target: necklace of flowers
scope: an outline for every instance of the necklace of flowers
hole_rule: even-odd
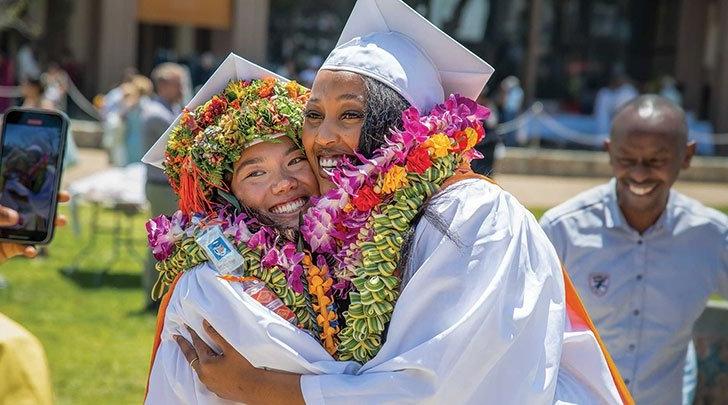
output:
[[[302,264],[305,254],[292,242],[283,240],[277,230],[267,226],[262,226],[252,218],[243,213],[234,215],[231,208],[219,206],[216,216],[204,216],[200,214],[185,215],[181,210],[170,217],[162,215],[149,220],[146,224],[149,245],[157,262],[155,266],[160,275],[152,291],[152,298],[157,299],[163,294],[165,287],[170,284],[178,274],[208,260],[207,256],[195,240],[195,234],[209,226],[219,225],[225,235],[237,248],[244,260],[242,275],[256,277],[262,281],[295,313],[301,328],[320,335],[321,331],[314,307],[314,303],[308,296],[308,289],[303,283],[306,278]]]
[[[397,269],[406,232],[411,228],[413,220],[426,200],[439,190],[445,180],[453,175],[460,165],[481,156],[473,147],[485,136],[481,121],[487,118],[489,111],[472,100],[453,94],[442,104],[437,106],[427,115],[420,115],[416,108],[410,108],[403,113],[403,130],[393,130],[384,145],[374,152],[371,160],[359,155],[360,164],[345,162],[331,172],[336,187],[314,202],[314,206],[304,215],[301,233],[314,253],[331,253],[336,261],[333,271],[336,282],[333,286],[341,297],[348,295],[350,308],[344,313],[345,325],[337,335],[339,359],[365,363],[376,355],[382,344],[382,334],[391,318],[399,292],[400,277]]]

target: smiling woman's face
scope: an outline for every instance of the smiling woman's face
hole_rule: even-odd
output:
[[[235,164],[231,184],[232,192],[242,204],[270,218],[276,225],[284,227],[299,227],[299,215],[308,208],[310,196],[318,194],[318,184],[304,153],[287,137],[280,137],[278,142],[262,142],[247,148]]]
[[[311,167],[317,178],[322,195],[334,186],[329,179],[327,172],[334,168],[338,162],[353,154],[357,150],[364,120],[366,104],[365,100],[366,88],[363,80],[358,74],[342,71],[321,70],[317,74],[311,90],[311,95],[305,110],[305,119],[302,138],[304,147]]]

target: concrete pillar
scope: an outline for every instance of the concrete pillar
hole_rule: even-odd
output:
[[[98,88],[99,92],[105,92],[118,83],[125,68],[131,66],[136,66],[136,53],[138,44],[137,29],[137,1],[99,0],[100,5],[99,16],[98,48],[96,65],[98,69]]]
[[[267,61],[267,43],[269,20],[270,0],[235,0],[233,6],[233,17],[231,23],[231,50],[239,55],[256,63],[263,64]]]
[[[90,49],[91,45],[90,35],[90,28],[92,24],[91,0],[75,0],[73,4],[72,11],[68,23],[69,23],[68,44],[77,61],[83,65],[87,64],[89,60]]]
[[[543,4],[542,0],[530,0],[529,28],[526,59],[525,63],[524,72],[522,79],[525,95],[525,100],[524,107],[530,106],[535,99],[536,95],[538,66],[540,55],[539,43],[541,32],[542,8]]]
[[[196,35],[195,28],[191,26],[184,25],[175,27],[175,37],[174,39],[175,51],[178,55],[182,57],[193,54],[196,49],[195,43]]]
[[[702,88],[708,81],[707,73],[704,69],[703,61],[705,50],[706,21],[708,5],[708,0],[682,0],[680,10],[680,18],[678,32],[677,52],[675,73],[677,80],[684,85],[683,97],[685,109],[698,112],[701,101]]]

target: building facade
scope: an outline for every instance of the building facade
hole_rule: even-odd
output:
[[[521,78],[528,101],[539,99],[553,100],[562,109],[590,113],[595,93],[615,74],[623,74],[631,78],[642,91],[655,91],[664,76],[676,78],[683,95],[684,106],[698,118],[711,120],[716,132],[728,132],[728,114],[721,113],[728,103],[728,0],[406,0],[418,11],[497,68],[491,86],[512,73]],[[333,47],[353,5],[353,0],[328,1],[320,0],[43,0],[27,1],[9,1],[26,6],[24,26],[0,27],[0,42],[6,48],[16,46],[8,37],[35,37],[46,52],[57,56],[58,50],[65,49],[83,66],[82,88],[88,95],[106,91],[117,83],[126,67],[133,66],[146,75],[161,60],[183,60],[188,55],[210,52],[220,59],[231,51],[270,67],[291,64],[299,71],[314,66]]]

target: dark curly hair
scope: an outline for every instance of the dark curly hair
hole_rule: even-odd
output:
[[[365,157],[370,158],[375,150],[383,145],[386,137],[389,133],[390,128],[402,129],[402,112],[411,106],[399,93],[398,93],[390,87],[372,78],[365,76],[361,76],[365,85],[366,93],[366,103],[364,115],[364,120],[359,141],[359,150]]]

